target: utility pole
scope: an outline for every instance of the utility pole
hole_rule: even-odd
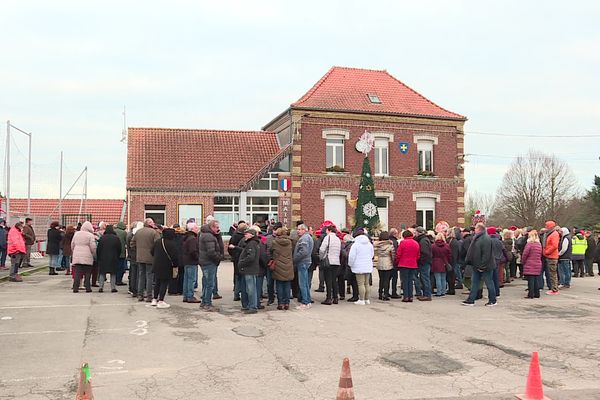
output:
[[[11,226],[10,225],[11,221],[10,216],[10,127],[11,125],[9,119],[7,122],[6,152],[6,168],[5,166],[7,183],[6,184],[6,215],[7,225]]]
[[[62,191],[63,171],[63,151],[61,151],[60,156],[60,167],[59,188],[59,220],[62,225]]]

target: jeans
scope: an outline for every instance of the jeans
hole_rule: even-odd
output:
[[[558,260],[559,285],[560,284],[564,286],[570,286],[571,282],[571,260],[567,260],[566,259],[562,260]]]
[[[55,269],[60,267],[59,259],[59,255],[57,254],[49,254],[49,267]]]
[[[138,289],[137,291],[138,297],[143,297],[144,294],[148,297],[152,296],[153,292],[152,290],[153,280],[153,272],[151,264],[142,263],[138,263]]]
[[[138,289],[138,263],[134,262],[135,261],[130,261],[129,278],[128,276],[129,285],[129,289],[132,294],[133,295],[137,295]]]
[[[215,266],[214,282],[213,291],[213,295],[218,295],[218,266]]]
[[[202,304],[206,306],[212,306],[212,299],[216,280],[217,266],[215,265],[208,264],[201,267],[202,273]]]
[[[23,264],[26,266],[30,266],[31,265],[30,262],[31,249],[32,245],[27,245],[26,243],[26,252],[24,258]]]
[[[311,303],[310,289],[309,274],[310,263],[307,263],[298,265],[298,281],[301,299],[300,300],[302,304],[306,305]]]
[[[419,263],[418,269],[419,273],[419,278],[420,284],[418,289],[418,293],[422,293],[422,297],[431,297],[432,293],[431,282],[430,280],[431,264],[427,263]]]
[[[413,295],[413,283],[416,269],[408,268],[399,268],[400,272],[403,294],[404,299],[412,299]]]
[[[78,292],[82,276],[84,276],[84,285],[87,292],[91,292],[91,281],[90,283],[92,266],[88,265],[77,264],[72,266],[75,270],[75,275],[73,281],[73,286],[72,288],[74,292]]]
[[[436,296],[441,296],[446,294],[446,273],[444,272],[434,272],[434,275],[436,283],[436,287],[437,291]]]
[[[267,293],[268,301],[269,303],[273,303],[275,298],[275,282],[272,275],[272,271],[269,269],[267,269],[266,279],[267,281]]]
[[[585,269],[586,273],[590,276],[592,276],[594,275],[593,268],[593,259],[589,258],[584,259]]]
[[[548,259],[547,262],[548,269],[550,273],[550,282],[551,290],[554,291],[558,291],[558,281],[557,268],[558,260],[554,259]]]
[[[290,303],[291,281],[275,281],[277,293],[277,297],[278,305],[289,305]]]
[[[463,276],[461,266],[460,264],[456,263],[453,267],[456,279],[459,285],[462,285],[463,281]]]
[[[494,288],[496,292],[496,296],[500,296],[499,279],[499,269],[500,269],[497,265],[493,271],[492,275],[492,279],[494,286]]]
[[[256,293],[257,285],[256,281],[257,275],[242,275],[241,301],[243,309],[257,310],[258,306],[258,293]],[[209,292],[210,295],[212,292]]]
[[[192,299],[194,296],[194,284],[198,274],[198,265],[185,265],[184,268],[183,294],[183,299]]]
[[[329,300],[338,299],[338,292],[339,286],[337,280],[337,276],[339,265],[331,265],[328,267],[319,267],[323,272],[325,280],[326,292],[326,299]]]
[[[25,254],[23,253],[14,253],[10,255],[11,259],[10,279],[11,278],[15,278],[18,274],[18,270],[22,263],[25,256]]]
[[[528,284],[528,297],[531,298],[539,298],[540,296],[540,290],[538,278],[537,276],[530,275],[526,275],[527,280]]]
[[[480,285],[480,281],[482,278],[485,283],[488,291],[488,297],[489,303],[494,304],[496,303],[496,290],[494,284],[492,275],[497,272],[495,269],[487,270],[483,272],[479,272],[477,269],[473,269],[472,276],[472,281],[470,293],[467,301],[474,303],[478,294],[479,289]]]
[[[370,292],[369,279],[370,274],[366,273],[356,273],[356,278],[358,285],[358,294],[359,300],[369,300],[370,296]]]
[[[263,291],[263,287],[264,275],[256,275],[256,292],[257,302],[257,306],[261,304],[261,302]]]
[[[71,265],[71,262],[72,256],[64,256],[63,254],[63,259],[65,263],[65,267],[68,269],[70,269]]]
[[[117,283],[122,283],[123,277],[125,273],[127,264],[127,262],[125,258],[119,258],[119,260],[117,266],[117,272],[116,276],[117,280]]]
[[[7,255],[7,248],[4,247],[0,247],[0,267],[5,267]]]
[[[112,273],[110,273],[110,282],[111,290],[115,290],[116,288],[116,274]],[[105,281],[106,281],[106,273],[100,273],[99,276],[99,283],[100,289],[103,289]]]

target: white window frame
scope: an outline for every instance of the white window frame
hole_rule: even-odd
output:
[[[427,230],[432,230],[435,228],[436,220],[436,211],[437,205],[440,201],[440,194],[431,192],[417,192],[413,194],[413,200],[415,203],[416,216],[418,216],[418,212],[423,211],[422,220],[417,222],[417,224],[423,226]],[[427,199],[433,202],[434,206],[424,207],[418,205],[420,199]],[[427,215],[427,211],[432,211],[433,214],[432,219],[432,226],[426,226]]]
[[[268,182],[269,188],[270,189],[261,189],[255,188],[255,184],[250,190],[255,191],[277,191],[278,189],[278,172],[268,172],[264,177],[259,180],[259,182]]]
[[[342,167],[340,168],[345,168],[345,143],[349,138],[349,131],[345,130],[337,129],[324,129],[322,132],[322,136],[326,141],[326,151],[325,155],[326,161],[326,168],[330,168],[336,165]],[[330,148],[332,149],[332,165],[327,164],[327,154]],[[341,160],[337,160],[336,154],[336,150],[341,148]],[[330,143],[329,140],[341,140],[341,143]]]
[[[144,219],[148,218],[148,214],[162,214],[163,218],[163,224],[167,224],[166,211],[166,205],[145,204],[147,205],[144,205]],[[145,208],[148,206],[157,207],[163,207],[163,209],[149,209]],[[152,219],[156,222],[155,218]]]
[[[390,227],[389,220],[390,215],[389,214],[391,207],[391,206],[390,202],[394,200],[394,194],[393,192],[381,191],[376,191],[375,193],[375,197],[378,198],[383,198],[387,200],[387,208],[385,209],[387,213],[387,221],[385,221],[385,230],[389,231]],[[382,210],[381,209],[378,205],[378,211]],[[381,213],[380,215],[380,222],[381,220]]]
[[[240,200],[239,196],[234,194],[220,195],[216,194],[213,199],[213,216],[220,222],[223,234],[223,236],[228,236],[229,222],[230,218],[233,222],[237,222],[241,219],[240,216]],[[227,198],[232,200],[226,204],[216,204],[215,199],[217,197],[222,197]],[[221,217],[225,215],[230,216],[227,221],[226,221]]]
[[[417,144],[418,166],[418,171],[425,172],[432,172],[433,174],[435,168],[434,163],[434,145],[438,145],[438,140],[437,136],[423,135],[413,135],[413,141]],[[426,155],[428,151],[430,154],[430,169],[425,168]]]
[[[375,176],[389,176],[389,141],[385,138],[376,138],[375,141],[374,152],[374,156]],[[384,150],[385,150],[385,158],[383,159]]]
[[[254,223],[255,215],[262,214],[266,214],[268,219],[269,220],[273,219],[277,222],[279,218],[279,198],[276,196],[258,196],[254,195],[247,197],[246,208],[246,213],[248,217],[251,224]],[[253,203],[255,198],[265,198],[269,199],[268,204],[261,205]]]

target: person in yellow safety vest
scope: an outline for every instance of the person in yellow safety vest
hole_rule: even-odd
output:
[[[584,261],[585,257],[585,253],[588,245],[585,237],[583,231],[579,231],[573,236],[572,243],[572,255],[571,259],[573,263],[574,277],[584,277],[585,273]]]

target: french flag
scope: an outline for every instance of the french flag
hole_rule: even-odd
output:
[[[280,181],[280,190],[284,192],[287,192],[290,188],[290,178],[282,178]]]

